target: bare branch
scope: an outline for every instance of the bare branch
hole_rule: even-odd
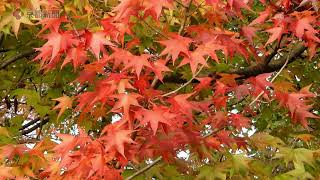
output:
[[[23,135],[26,135],[32,132],[38,128],[44,125],[49,122],[49,117],[46,117],[44,118],[40,121],[41,122],[34,125],[34,126],[28,129],[24,130],[21,131],[22,136]]]
[[[289,57],[284,56],[278,60],[270,60],[271,62],[267,64],[264,63],[265,61],[261,63],[251,66],[241,69],[230,70],[227,72],[226,73],[242,75],[246,78],[248,77],[255,76],[260,74],[273,72],[279,70],[285,63],[288,57],[288,62],[289,64],[297,59],[296,57],[302,54],[306,49],[306,47],[301,43],[299,43],[299,44],[295,46],[289,56],[287,56]],[[276,55],[273,53],[271,54],[272,58],[271,59]],[[270,58],[269,56],[265,58]]]
[[[12,63],[13,63],[21,58],[29,56],[33,54],[34,52],[35,54],[35,50],[31,49],[33,50],[27,50],[20,53],[14,56],[3,62],[0,66],[0,70],[5,68]]]
[[[23,125],[19,130],[22,130],[27,128],[32,125],[36,123],[40,120],[42,119],[39,117],[36,118]]]

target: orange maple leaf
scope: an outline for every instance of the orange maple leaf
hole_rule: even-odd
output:
[[[59,103],[58,105],[53,108],[53,110],[60,109],[57,119],[59,119],[60,116],[64,113],[67,108],[72,108],[72,102],[73,102],[72,98],[69,97],[65,95],[63,96],[52,100],[60,102]]]

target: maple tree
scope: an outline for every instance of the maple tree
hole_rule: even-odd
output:
[[[319,0],[103,0],[1,0],[0,5],[0,150],[0,179],[173,179],[320,179],[320,174],[320,32]]]

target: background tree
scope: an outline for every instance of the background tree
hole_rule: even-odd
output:
[[[0,78],[0,124],[1,179],[198,179],[320,179],[320,133],[319,112],[320,103],[319,12],[319,0],[120,0],[95,0],[1,0],[0,5]]]

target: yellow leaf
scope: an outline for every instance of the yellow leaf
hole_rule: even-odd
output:
[[[295,88],[293,84],[287,81],[278,81],[273,83],[275,90],[285,92],[294,92],[295,90]]]
[[[272,136],[267,133],[261,132],[262,133],[257,133],[250,137],[250,141],[259,149],[262,150],[269,146],[276,147],[281,147],[279,146],[284,145],[284,143],[280,138]]]
[[[0,135],[4,135],[5,136],[10,137],[8,130],[4,127],[0,127]]]
[[[65,95],[59,98],[53,99],[54,101],[58,101],[59,103],[58,105],[53,108],[53,110],[61,109],[60,110],[60,111],[57,118],[58,120],[59,118],[64,112],[67,108],[72,108],[72,98],[69,97]]]
[[[20,26],[21,23],[30,25],[34,25],[33,24],[26,16],[26,15],[27,14],[20,10],[16,10],[11,12],[5,13],[1,19],[0,24],[0,29],[3,29],[5,25],[11,27],[16,37],[18,36],[18,33]]]
[[[32,7],[34,10],[39,9],[40,9],[40,0],[31,0],[30,2]]]
[[[316,138],[312,135],[310,134],[300,134],[296,136],[296,138],[300,139],[305,142],[307,142],[311,140],[312,138]]]

